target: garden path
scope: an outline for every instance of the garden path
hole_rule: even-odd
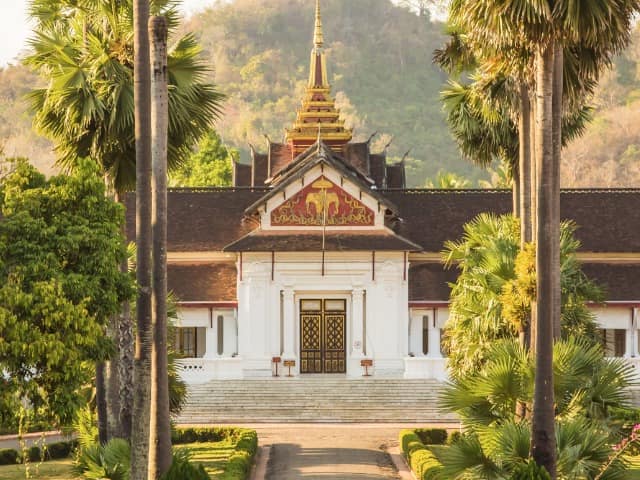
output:
[[[407,478],[394,466],[389,450],[397,450],[399,429],[409,427],[405,425],[322,424],[302,425],[250,425],[258,431],[259,442],[264,451],[269,451],[269,457],[265,475],[256,475],[256,480],[296,480],[300,479],[309,480],[331,479],[350,480],[381,480]]]

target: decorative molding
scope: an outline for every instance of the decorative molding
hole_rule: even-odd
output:
[[[235,263],[237,259],[237,255],[234,253],[228,253],[217,251],[204,251],[202,252],[168,252],[167,257],[167,263],[174,264],[179,264],[183,263],[187,264],[204,263]]]
[[[584,263],[602,263],[635,265],[640,264],[640,253],[632,252],[578,252],[577,255],[578,260]]]

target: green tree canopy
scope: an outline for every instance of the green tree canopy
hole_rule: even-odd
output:
[[[119,266],[126,257],[126,248],[120,232],[124,217],[122,207],[105,197],[105,187],[95,163],[86,160],[79,162],[77,172],[71,176],[58,176],[47,180],[24,160],[17,160],[14,171],[8,175],[0,188],[0,332],[0,370],[5,376],[0,394],[4,401],[11,397],[26,398],[36,408],[41,408],[55,421],[67,421],[82,402],[78,389],[89,382],[95,372],[95,361],[107,357],[111,347],[103,331],[109,317],[119,311],[121,303],[133,294],[133,283],[130,275],[121,272]]]
[[[219,135],[213,130],[209,130],[201,139],[196,149],[189,158],[182,166],[171,174],[170,183],[171,187],[195,187],[218,186],[230,186],[232,182],[232,163],[240,158],[238,151],[225,145]]]

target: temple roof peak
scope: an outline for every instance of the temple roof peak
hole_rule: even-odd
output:
[[[322,19],[321,15],[320,0],[316,0],[315,28],[314,35],[314,45],[316,49],[321,49],[324,43]]]

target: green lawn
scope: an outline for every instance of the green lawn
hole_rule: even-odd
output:
[[[73,475],[71,470],[72,462],[71,458],[63,460],[57,460],[49,461],[39,464],[31,463],[29,466],[30,478],[50,480],[74,480],[78,478]],[[4,480],[25,480],[25,465],[10,465],[8,466],[0,466],[0,478]]]
[[[631,459],[632,461],[633,466],[629,480],[640,480],[640,456]]]
[[[196,443],[176,446],[177,449],[186,449],[190,450],[192,454],[192,458],[195,462],[202,463],[207,471],[214,480],[223,472],[226,461],[233,452],[233,443],[226,439],[225,441],[213,443]],[[72,459],[58,460],[44,462],[39,465],[33,463],[29,465],[31,476],[30,478],[46,480],[76,480],[80,477],[74,477],[72,473]],[[24,465],[11,465],[9,466],[0,466],[0,479],[5,480],[25,480],[25,469]]]

